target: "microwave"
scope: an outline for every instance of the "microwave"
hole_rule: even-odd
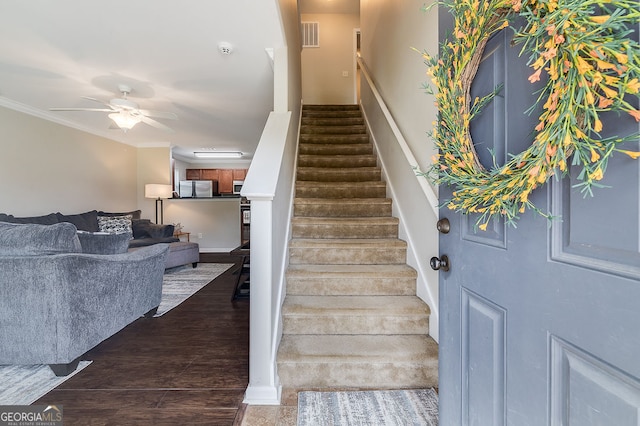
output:
[[[242,180],[233,180],[233,194],[240,194],[244,181]]]

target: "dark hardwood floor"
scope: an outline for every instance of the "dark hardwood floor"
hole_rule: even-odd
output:
[[[85,354],[82,359],[94,361],[88,367],[34,403],[63,405],[64,425],[238,425],[243,413],[242,398],[248,383],[249,303],[247,299],[231,301],[237,278],[234,274],[241,265],[241,257],[224,254],[201,254],[202,262],[231,263],[236,264],[186,301],[162,317],[154,318],[141,318]]]

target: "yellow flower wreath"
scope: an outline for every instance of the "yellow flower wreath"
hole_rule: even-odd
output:
[[[436,183],[454,186],[453,198],[447,204],[451,210],[479,214],[477,225],[484,231],[491,218],[501,216],[512,225],[528,207],[549,218],[530,202],[529,194],[556,173],[566,174],[571,155],[573,165],[582,169],[579,175],[581,190],[588,194],[603,177],[610,157],[616,150],[637,159],[640,152],[619,149],[620,143],[638,138],[638,134],[602,139],[599,134],[603,127],[600,117],[601,112],[614,110],[628,113],[640,122],[640,111],[630,101],[640,93],[640,51],[638,43],[628,37],[632,26],[638,24],[640,13],[639,0],[450,0],[445,5],[454,15],[455,24],[450,40],[441,45],[439,58],[423,53],[428,72],[437,88],[436,101],[440,115],[432,134],[440,153],[434,157],[434,168],[423,175],[430,176]],[[533,83],[546,76],[547,80],[537,102],[544,102],[533,142],[527,150],[511,157],[506,164],[487,170],[479,161],[469,130],[470,121],[493,99],[499,89],[483,97],[471,100],[470,88],[488,39],[495,33],[509,26],[516,16],[524,17],[527,23],[516,33],[515,40],[523,45],[522,52],[530,52],[529,65],[534,69],[528,80]]]

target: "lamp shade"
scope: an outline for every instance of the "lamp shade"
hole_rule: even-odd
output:
[[[172,185],[166,184],[145,184],[145,198],[162,199],[172,198],[173,192]]]

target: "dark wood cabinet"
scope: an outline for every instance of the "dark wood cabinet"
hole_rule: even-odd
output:
[[[186,180],[205,180],[218,181],[218,185],[217,189],[220,194],[233,194],[233,180],[244,180],[248,169],[186,169]]]
[[[219,179],[219,169],[201,169],[201,173],[200,173],[202,181],[203,180],[214,180],[218,181]]]
[[[219,169],[219,180],[218,189],[221,194],[229,194],[233,193],[233,169]]]
[[[187,169],[186,172],[186,179],[189,180],[200,180],[201,178],[201,169]]]
[[[245,169],[233,169],[233,180],[243,180],[245,179],[247,170]]]

